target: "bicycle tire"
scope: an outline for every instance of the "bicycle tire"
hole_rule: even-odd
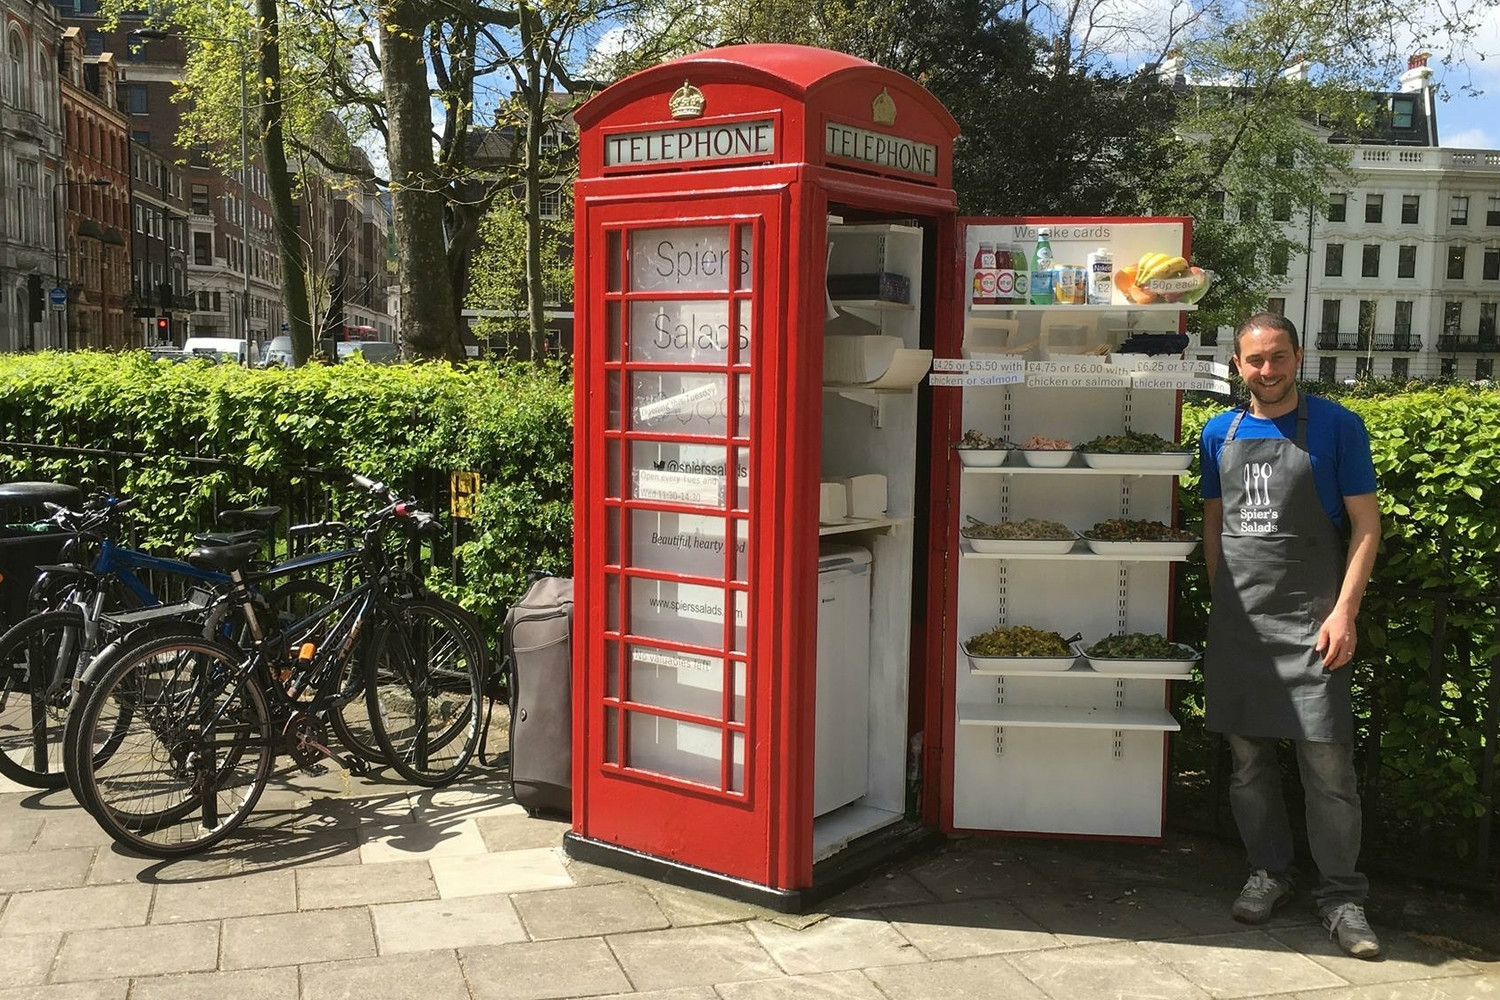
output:
[[[75,609],[41,613],[25,618],[0,635],[0,774],[19,784],[41,789],[60,789],[68,783],[64,767],[64,735],[71,696],[70,683],[76,672],[83,639],[84,621],[82,613]],[[60,673],[62,681],[54,691],[51,681]]]
[[[269,780],[278,749],[264,695],[253,679],[241,676],[242,652],[214,639],[167,636],[147,640],[125,652],[108,669],[81,709],[81,730],[76,748],[79,782],[101,827],[119,844],[154,857],[178,857],[206,849],[232,833],[250,814]],[[123,718],[127,729],[116,750],[100,760],[80,749],[100,742],[99,733],[116,733]]]
[[[371,644],[366,671],[366,696],[371,726],[388,763],[407,780],[432,788],[453,782],[462,772],[478,747],[483,654],[466,622],[437,602],[418,600],[398,604],[395,615],[382,624]]]

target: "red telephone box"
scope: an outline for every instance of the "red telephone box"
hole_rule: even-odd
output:
[[[950,446],[969,414],[961,390],[919,387],[934,358],[958,359],[969,329],[985,326],[965,288],[975,231],[960,230],[950,178],[954,119],[913,80],[844,54],[797,46],[725,46],[654,67],[613,85],[579,109],[580,167],[576,190],[574,814],[565,846],[571,855],[784,909],[798,909],[861,878],[872,864],[926,843],[939,827],[1044,832],[1051,814],[955,812],[951,799],[987,780],[972,748],[955,777],[954,744],[1028,720],[956,705],[976,685],[956,676],[957,630],[990,611],[960,610],[958,512],[969,485]],[[1073,773],[1109,780],[1087,753],[1069,752]],[[1111,706],[1162,697],[1110,686]],[[1183,219],[1149,231],[1186,248]],[[973,411],[1009,423],[1009,400]],[[1138,769],[1146,767],[1135,744],[1115,739]],[[996,233],[1037,220],[988,220]],[[1006,765],[1033,769],[1015,752]]]

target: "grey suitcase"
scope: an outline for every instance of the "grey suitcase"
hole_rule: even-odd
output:
[[[546,576],[534,582],[523,597],[507,614],[504,638],[505,657],[510,674],[510,768],[514,800],[530,814],[547,813],[571,816],[572,720],[571,674],[572,656],[573,580]]]

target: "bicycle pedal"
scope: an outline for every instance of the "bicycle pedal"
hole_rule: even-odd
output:
[[[310,776],[319,777],[327,774],[328,770],[327,766],[321,763],[315,762],[300,765],[301,772]]]
[[[353,754],[348,754],[339,759],[345,770],[358,777],[366,777],[369,773],[368,763],[362,758]]]

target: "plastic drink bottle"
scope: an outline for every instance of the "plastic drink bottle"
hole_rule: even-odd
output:
[[[1014,272],[1014,303],[1027,303],[1031,292],[1032,272],[1023,248],[1015,245],[1012,249],[1012,265]]]
[[[1050,228],[1039,228],[1030,283],[1030,301],[1034,304],[1052,304],[1054,300],[1053,284],[1054,280],[1054,266],[1052,249],[1050,243]]]
[[[997,245],[995,253],[997,271],[996,290],[996,302],[1002,304],[1008,304],[1018,301],[1015,296],[1014,248],[1008,244]]]
[[[996,290],[996,282],[997,274],[995,250],[993,244],[981,241],[974,262],[972,297],[972,305],[997,305]]]

